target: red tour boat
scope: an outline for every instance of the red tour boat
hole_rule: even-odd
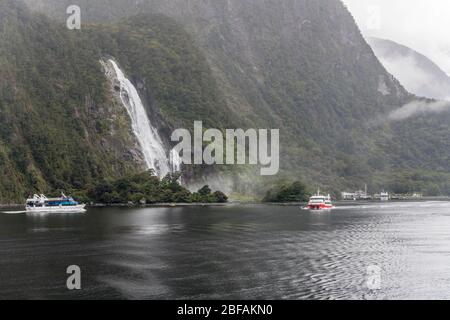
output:
[[[325,196],[320,194],[320,190],[319,189],[318,193],[310,198],[308,204],[307,208],[311,210],[325,210],[332,209],[335,207],[332,205],[331,196],[329,195]]]

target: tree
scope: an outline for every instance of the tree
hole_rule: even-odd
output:
[[[305,185],[301,181],[296,181],[290,184],[280,186],[268,191],[264,200],[266,202],[303,202],[308,200],[308,196]]]
[[[187,190],[182,190],[182,191],[175,193],[172,196],[172,202],[179,203],[189,203],[191,200],[191,193]]]
[[[212,191],[208,185],[203,186],[201,189],[198,190],[198,194],[202,196],[206,196],[205,197],[210,195]]]
[[[217,191],[213,193],[214,199],[215,197],[215,202],[220,203],[226,203],[228,201],[228,197],[222,192],[221,191]]]
[[[181,173],[168,173],[162,180],[163,187],[164,186],[168,188],[174,193],[182,191],[183,189],[179,182],[181,175]]]

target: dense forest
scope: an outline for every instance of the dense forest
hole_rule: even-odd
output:
[[[265,202],[279,203],[290,202],[306,202],[311,195],[307,187],[300,181],[296,181],[291,183],[279,183],[272,189],[267,192],[263,200]]]
[[[112,94],[98,60],[110,56],[118,61],[139,89],[153,123],[157,125],[165,144],[170,147],[169,137],[172,130],[180,127],[191,128],[194,120],[202,120],[206,128],[280,128],[281,145],[280,174],[275,177],[260,177],[254,167],[185,167],[184,179],[191,187],[209,184],[213,188],[240,195],[250,194],[261,200],[281,179],[289,185],[300,179],[313,190],[318,186],[336,195],[344,189],[359,189],[366,183],[374,190],[386,189],[395,192],[421,192],[429,195],[450,194],[450,134],[448,113],[420,115],[400,121],[391,121],[388,116],[393,111],[418,98],[409,93],[385,70],[361,35],[351,15],[339,0],[313,1],[302,0],[270,1],[157,0],[131,1],[58,1],[52,0],[26,1],[28,8],[21,1],[5,0],[0,5],[0,202],[17,201],[33,191],[48,192],[63,189],[87,189],[102,181],[113,181],[140,173],[145,169],[124,109]],[[81,30],[71,31],[65,27],[66,9],[69,4],[78,4],[82,9],[83,25]]]
[[[180,174],[169,174],[162,179],[158,178],[152,170],[143,173],[126,176],[119,179],[111,180],[103,180],[83,190],[76,190],[72,193],[76,199],[85,203],[106,204],[118,204],[141,205],[160,203],[224,203],[228,201],[228,197],[220,191],[213,192],[207,184],[195,192],[191,192],[180,184]]]

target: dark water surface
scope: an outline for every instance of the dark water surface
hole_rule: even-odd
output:
[[[279,299],[415,299],[450,298],[450,202],[418,202],[414,203],[372,203],[356,206],[344,205],[330,213],[301,211],[298,207],[266,206],[261,205],[247,206],[127,209],[113,208],[90,209],[87,214],[14,214],[0,213],[0,299],[13,298],[41,299],[46,298],[95,299]],[[79,265],[82,271],[82,291],[69,291],[66,287],[66,268],[70,265]],[[381,285],[379,290],[369,290],[367,270],[371,265],[381,268]]]

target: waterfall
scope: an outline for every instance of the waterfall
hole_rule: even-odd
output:
[[[130,80],[125,77],[124,73],[118,66],[116,62],[110,59],[109,62],[113,67],[120,85],[120,98],[130,117],[133,131],[141,147],[148,169],[154,169],[155,173],[161,178],[173,171],[170,169],[177,169],[179,172],[180,166],[178,162],[179,157],[170,154],[170,161],[168,158],[161,139],[155,127],[153,127],[149,119],[146,111],[135,87]]]
[[[179,153],[174,150],[171,150],[170,155],[170,161],[172,172],[181,172],[182,168],[182,160],[180,156],[179,157]]]

